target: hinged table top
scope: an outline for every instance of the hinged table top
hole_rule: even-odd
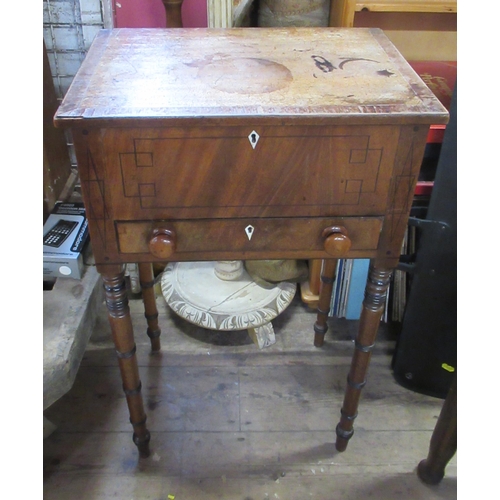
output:
[[[362,120],[366,123],[414,123],[435,124],[447,122],[448,113],[380,29],[346,28],[251,28],[219,29],[189,28],[185,29],[125,29],[103,30],[98,34],[55,117],[55,124],[74,126],[85,120],[85,125],[113,125],[116,120],[169,120],[237,118],[277,118],[281,121],[312,118],[329,123],[351,123]]]

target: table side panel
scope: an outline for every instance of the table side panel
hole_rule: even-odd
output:
[[[398,143],[393,172],[386,200],[386,206],[384,222],[380,237],[376,265],[381,267],[392,268],[398,265],[401,252],[401,247],[407,226],[408,219],[412,204],[419,173],[423,158],[428,128],[414,125],[402,127]]]
[[[119,259],[110,260],[108,253],[116,253],[116,239],[114,233],[112,205],[109,195],[112,187],[106,179],[104,157],[99,130],[76,129],[71,130],[77,161],[83,199],[85,206],[90,238],[95,259],[97,264],[110,263],[119,263]]]

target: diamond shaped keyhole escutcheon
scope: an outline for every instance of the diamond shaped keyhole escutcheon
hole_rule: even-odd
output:
[[[250,225],[245,228],[245,231],[249,240],[250,241],[253,235],[255,228],[251,225]]]
[[[258,133],[254,131],[253,131],[249,134],[248,138],[253,149],[255,149],[256,146],[260,137]]]

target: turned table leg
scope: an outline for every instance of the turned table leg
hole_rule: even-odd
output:
[[[144,411],[141,390],[141,385],[136,356],[136,348],[128,303],[124,272],[116,269],[113,265],[114,274],[109,271],[112,266],[106,266],[105,272],[98,268],[103,278],[108,317],[123,382],[123,389],[125,393],[129,410],[130,420],[134,430],[133,439],[138,448],[140,456],[144,458],[149,456],[149,446],[150,434],[146,427],[146,415]]]
[[[367,282],[358,333],[355,343],[355,348],[348,377],[340,421],[336,429],[337,438],[335,447],[339,451],[345,451],[349,440],[353,434],[353,422],[357,415],[357,410],[362,388],[366,383],[366,375],[371,355],[371,351],[375,341],[381,317],[385,307],[386,297],[392,270],[378,269],[371,265]]]
[[[437,422],[431,438],[428,455],[426,459],[422,460],[417,467],[417,474],[422,481],[428,484],[436,485],[442,480],[445,474],[445,469],[448,463],[455,454],[457,447],[457,382],[455,376],[445,400]]]
[[[338,259],[325,259],[322,266],[320,280],[320,291],[317,312],[317,320],[314,326],[315,337],[314,338],[314,344],[317,348],[323,346],[324,342],[324,338],[328,328],[327,322],[330,309],[332,292],[335,279],[335,275]]]
[[[161,349],[160,340],[161,331],[158,322],[158,313],[154,288],[154,276],[152,263],[139,263],[139,278],[142,291],[142,295],[145,312],[145,316],[148,325],[147,334],[151,341],[151,348],[154,353]]]

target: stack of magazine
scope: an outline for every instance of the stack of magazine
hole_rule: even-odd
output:
[[[339,259],[337,266],[336,277],[332,293],[330,316],[349,319],[359,319],[361,311],[369,265],[369,259]]]

